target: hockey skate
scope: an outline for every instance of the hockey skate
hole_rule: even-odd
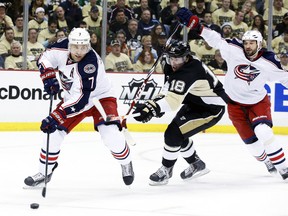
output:
[[[151,175],[150,176],[150,180],[151,180],[149,184],[152,186],[161,185],[166,185],[171,177],[172,177],[173,171],[173,167],[168,168],[164,166],[161,166],[156,172]]]
[[[182,172],[181,173],[180,175],[183,180],[186,180],[196,178],[204,175],[210,172],[210,170],[205,168],[207,167],[206,166],[204,162],[200,159],[199,159],[193,163],[191,163],[189,167]]]
[[[32,176],[27,176],[29,177],[25,178],[24,182],[27,186],[34,187],[40,187],[45,180],[45,175],[41,174],[43,173],[40,173],[40,172]],[[55,169],[58,167],[58,164],[57,161],[52,169],[52,173],[47,176],[47,183],[51,181],[52,175]]]
[[[283,180],[288,181],[288,168],[286,168],[280,171],[279,172]]]
[[[268,162],[264,162],[269,173],[273,175],[276,175],[277,174],[277,170],[270,160],[266,161]]]
[[[133,183],[134,179],[134,173],[133,169],[132,162],[129,163],[125,165],[121,165],[122,170],[122,174],[123,180],[126,185],[131,185]]]

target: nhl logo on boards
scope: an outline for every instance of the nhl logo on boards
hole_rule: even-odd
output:
[[[139,88],[141,87],[144,81],[144,79],[137,80],[133,78],[128,84],[127,86],[122,86],[122,90],[123,89],[120,96],[119,95],[119,100],[123,100],[124,101],[123,104],[127,104],[130,105],[134,98],[135,98]],[[160,92],[161,88],[154,80],[155,79],[152,79],[147,82],[144,88],[141,92],[139,96],[139,101],[140,103],[144,103],[145,101],[153,98]]]
[[[87,64],[84,68],[84,72],[88,74],[94,73],[96,70],[96,69],[95,65],[91,64]]]

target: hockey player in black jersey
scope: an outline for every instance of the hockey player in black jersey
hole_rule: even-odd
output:
[[[161,117],[166,112],[179,110],[174,118],[168,126],[164,134],[164,139],[165,143],[162,158],[162,166],[154,173],[150,177],[150,185],[162,185],[167,184],[172,175],[174,165],[180,153],[190,166],[179,174],[183,180],[195,178],[205,174],[209,172],[205,164],[198,156],[193,145],[192,136],[215,125],[221,118],[225,111],[225,106],[226,96],[222,84],[208,67],[191,55],[190,46],[186,43],[174,40],[171,44],[166,54],[166,60],[164,65],[165,83],[159,95],[143,104],[136,104],[136,108],[133,113],[140,113],[140,116],[134,118],[137,120],[144,123],[149,121],[153,117]]]

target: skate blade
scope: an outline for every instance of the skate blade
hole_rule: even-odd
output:
[[[25,185],[24,184],[23,189],[28,190],[38,190],[43,189],[44,185],[44,183],[41,183],[35,186],[31,186]]]
[[[165,180],[161,182],[157,182],[150,180],[149,185],[152,186],[158,186],[167,185],[168,183],[168,179],[165,179]]]
[[[205,168],[205,169],[200,171],[196,173],[192,176],[190,178],[182,179],[185,181],[193,179],[200,177],[209,173],[211,171],[209,169]]]

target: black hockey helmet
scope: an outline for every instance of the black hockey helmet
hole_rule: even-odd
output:
[[[167,53],[169,56],[170,57],[184,57],[190,54],[191,53],[189,44],[185,42],[176,40],[172,40],[170,46],[168,48]]]

